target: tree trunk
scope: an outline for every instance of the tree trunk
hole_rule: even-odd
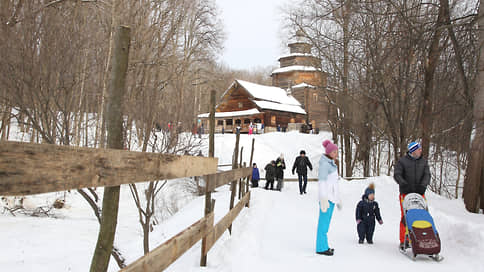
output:
[[[349,86],[348,87],[349,71],[349,33],[350,7],[350,1],[348,1],[344,7],[343,22],[343,89],[343,105],[342,103],[343,111],[343,132],[344,152],[345,174],[346,177],[352,177],[352,151],[351,142],[350,125],[349,123],[351,119],[349,115],[350,115]]]
[[[484,190],[484,105],[484,47],[482,46],[484,43],[484,35],[482,31],[484,28],[484,8],[482,0],[479,7],[478,21],[479,39],[480,50],[479,48],[478,73],[476,78],[477,88],[473,108],[473,118],[474,123],[468,165],[466,170],[466,174],[464,182],[464,187],[463,196],[466,209],[470,212],[478,213],[483,201],[482,197]]]
[[[448,13],[448,0],[440,0],[439,14],[434,29],[434,34],[432,38],[429,50],[429,53],[425,67],[424,81],[425,85],[423,95],[423,103],[421,123],[422,133],[422,156],[427,157],[429,153],[432,129],[433,110],[432,97],[431,97],[434,90],[434,76],[442,49],[439,45],[445,19],[445,14]]]
[[[115,149],[123,149],[123,113],[122,104],[124,100],[126,77],[128,63],[130,36],[130,28],[121,26],[117,28],[114,39],[114,44],[111,75],[107,116],[108,134],[108,147]],[[102,212],[102,220],[95,250],[90,269],[91,272],[103,272],[107,271],[116,231],[117,219],[118,214],[120,186],[104,187],[104,192]]]

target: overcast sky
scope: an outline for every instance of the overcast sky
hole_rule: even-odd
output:
[[[226,37],[221,61],[233,69],[248,69],[273,65],[278,65],[277,59],[285,52],[281,44],[280,33],[281,21],[280,6],[288,0],[216,0],[224,26]]]

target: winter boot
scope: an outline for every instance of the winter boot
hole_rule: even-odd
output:
[[[317,254],[329,256],[333,256],[334,254],[334,252],[329,249],[328,250],[321,252],[316,252]]]

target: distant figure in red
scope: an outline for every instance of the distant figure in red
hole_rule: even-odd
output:
[[[253,127],[252,123],[250,123],[249,128],[248,134],[251,135],[253,134]]]

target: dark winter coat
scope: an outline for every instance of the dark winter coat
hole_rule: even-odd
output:
[[[418,193],[422,195],[424,194],[427,187],[429,185],[431,176],[429,166],[427,160],[421,156],[420,158],[416,159],[408,154],[399,160],[394,170],[394,179],[399,185],[400,194]]]
[[[283,179],[284,177],[284,169],[286,169],[285,163],[284,159],[278,158],[277,157],[276,164],[276,171],[275,175],[276,179]]]
[[[292,172],[294,173],[294,169],[300,175],[307,175],[307,168],[308,166],[311,171],[312,169],[312,165],[310,162],[308,157],[304,156],[298,156],[295,161],[292,168]]]
[[[356,213],[356,220],[361,220],[366,223],[370,225],[375,223],[375,217],[378,221],[382,220],[379,207],[377,202],[369,200],[367,195],[363,195],[361,201],[357,204]]]
[[[257,181],[260,180],[260,177],[258,168],[253,168],[252,175],[252,179],[253,181]]]
[[[274,181],[276,169],[277,168],[270,163],[266,165],[264,169],[266,172],[266,173],[265,177],[267,181]]]

